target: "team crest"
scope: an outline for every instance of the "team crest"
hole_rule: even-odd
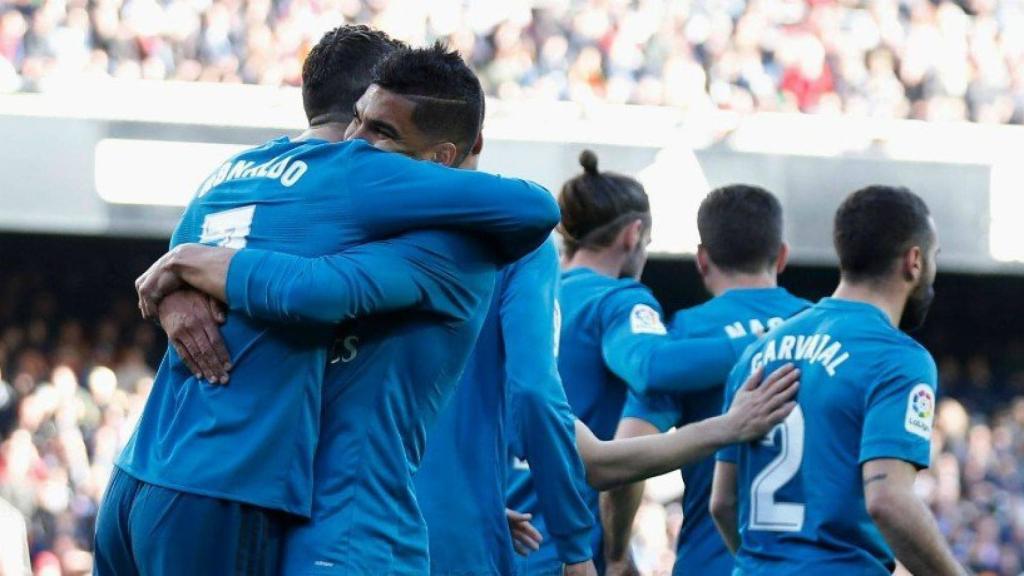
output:
[[[636,304],[631,311],[630,319],[631,329],[634,334],[646,334],[663,335],[667,334],[667,330],[661,321],[660,314],[650,306],[645,304]]]
[[[912,389],[908,398],[905,421],[905,429],[909,432],[927,440],[931,439],[935,408],[935,397],[931,387],[926,384],[922,383],[917,385]]]

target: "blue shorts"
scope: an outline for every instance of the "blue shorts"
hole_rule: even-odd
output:
[[[116,467],[100,507],[96,526],[94,576],[222,576],[235,575],[272,576],[277,574],[280,552],[285,532],[292,519],[286,514],[236,502],[176,491],[140,481]]]

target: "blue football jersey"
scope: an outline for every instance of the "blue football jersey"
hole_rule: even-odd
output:
[[[636,280],[611,278],[585,268],[577,268],[563,273],[559,297],[562,316],[561,340],[559,346],[558,367],[569,403],[576,416],[602,440],[610,440],[616,431],[628,390],[644,393],[652,390],[703,389],[714,385],[716,376],[733,365],[746,340],[734,341],[724,336],[718,338],[682,340],[672,339],[662,321],[660,305],[649,290]],[[532,470],[534,463],[514,467],[510,473],[509,508],[534,514],[533,523],[545,538],[540,550],[531,554],[531,562],[556,561],[546,518],[538,505]],[[598,493],[587,486],[585,496],[594,518],[599,518]],[[600,524],[593,530],[592,543],[595,561],[602,558]],[[679,358],[693,358],[693,363],[679,362]]]
[[[900,459],[919,467],[928,467],[937,382],[936,366],[928,351],[897,329],[880,309],[864,302],[827,298],[773,330],[745,353],[729,378],[725,406],[746,377],[760,365],[769,371],[791,361],[802,370],[797,410],[761,440],[720,450],[718,460],[736,463],[741,547],[736,558],[737,574],[789,575],[826,573],[840,575],[890,574],[896,566],[892,553],[866,510],[861,465],[873,459]]]
[[[331,143],[319,140],[293,141],[283,137],[235,156],[209,177],[187,209],[171,243],[199,242],[236,248],[253,248],[311,257],[340,252],[355,245],[425,227],[451,226],[487,237],[504,259],[515,259],[542,244],[558,217],[557,206],[545,190],[529,183],[443,167],[376,150],[362,141]],[[327,324],[295,327],[231,312],[221,331],[234,363],[231,384],[219,387],[194,378],[170,347],[165,355],[136,431],[116,463],[127,473],[148,483],[196,494],[228,499],[305,516],[312,514],[313,458],[320,429],[321,387],[334,329]]]
[[[551,240],[535,252],[503,269],[499,274],[491,306],[469,364],[450,403],[443,410],[428,435],[428,446],[422,465],[415,478],[416,492],[427,522],[430,539],[430,574],[437,576],[479,576],[515,573],[514,553],[505,513],[505,489],[510,430],[523,444],[515,450],[536,464],[536,473],[542,476],[539,497],[561,560],[568,563],[584,561],[591,557],[590,534],[594,521],[582,495],[586,475],[575,448],[574,419],[559,378],[555,358],[556,335],[556,296],[559,277],[557,251]]]
[[[374,288],[363,291],[369,299],[378,293],[397,292],[403,309],[344,322],[339,328],[326,375],[321,432],[314,465],[315,482],[312,520],[290,530],[286,539],[282,571],[287,574],[423,574],[428,572],[427,532],[411,480],[424,454],[426,430],[455,388],[483,321],[495,280],[496,266],[489,247],[467,235],[423,230],[325,258],[309,260],[281,254],[260,254],[259,264],[231,270],[229,283],[267,289],[250,289],[238,303],[255,315],[293,322],[343,321],[336,311],[328,317],[324,310],[337,310],[365,275]],[[395,250],[403,266],[393,278],[387,269],[395,267]]]
[[[714,336],[726,336],[739,339],[753,334],[762,335],[769,329],[778,326],[786,319],[809,307],[810,303],[794,296],[784,289],[775,288],[732,289],[702,304],[675,314],[669,326],[670,335],[679,338],[704,338]],[[728,576],[733,570],[733,558],[722,539],[708,511],[714,468],[715,457],[711,456],[700,461],[683,467],[681,471],[685,486],[683,498],[683,524],[678,537],[676,562],[672,573],[677,576],[691,575]],[[721,411],[725,384],[730,368],[720,372],[720,384],[707,390],[675,395],[629,395],[622,416],[646,420],[662,432],[719,415]]]

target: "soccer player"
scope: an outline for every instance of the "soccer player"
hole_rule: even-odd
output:
[[[840,263],[840,282],[833,296],[781,324],[748,350],[731,373],[724,403],[728,407],[734,389],[750,371],[792,361],[803,369],[797,407],[781,425],[759,441],[727,448],[718,454],[710,509],[727,545],[736,553],[736,574],[784,576],[802,574],[865,575],[893,573],[897,559],[914,574],[936,576],[963,574],[926,506],[916,496],[912,486],[918,469],[929,466],[936,388],[936,367],[928,351],[901,331],[921,325],[932,299],[939,243],[935,225],[923,200],[905,188],[872,186],[850,194],[836,211],[833,236]]]
[[[564,239],[568,261],[559,296],[562,315],[561,340],[558,367],[572,411],[601,441],[611,439],[618,424],[628,388],[638,393],[700,389],[715,385],[715,377],[731,368],[740,352],[753,338],[730,339],[724,336],[706,339],[676,340],[669,338],[661,319],[660,306],[648,289],[638,282],[646,257],[651,222],[648,198],[639,182],[626,176],[598,171],[596,155],[586,150],[579,159],[585,172],[564,184],[559,198],[562,214],[561,232]],[[520,561],[520,572],[527,574],[557,573],[561,566],[551,542],[548,521],[537,502],[533,468],[537,463],[529,462],[529,468],[520,464],[510,474],[509,508],[532,514],[533,522],[544,538],[540,550]],[[595,519],[598,512],[598,495],[593,489],[585,489],[585,497]],[[601,532],[598,526],[591,534],[591,551],[599,562]]]
[[[423,438],[388,429],[395,415],[391,405],[400,404],[402,416],[421,424],[432,419],[445,395],[452,389],[469,349],[463,339],[453,341],[449,328],[432,317],[408,314],[369,319],[343,328],[336,364],[329,369],[326,389],[328,397],[316,465],[317,479],[313,523],[294,530],[287,540],[286,572],[325,569],[379,573],[426,573],[426,535],[409,483],[409,473],[417,467]],[[480,121],[483,97],[475,77],[456,54],[435,48],[396,55],[383,63],[374,83],[358,102],[349,135],[420,158],[426,155],[422,125],[437,126],[421,104],[439,102],[450,108],[463,101],[460,113]],[[356,263],[346,254],[328,261],[266,253],[259,256],[260,270],[253,269],[242,282],[249,292],[238,299],[227,298],[234,310],[282,321],[342,321],[328,312],[337,308],[332,302],[348,298],[349,270]],[[214,248],[191,247],[179,256],[175,265],[184,279],[222,299],[230,294],[237,266],[232,261],[249,257],[246,253]],[[370,395],[383,395],[386,404],[378,415],[367,414]],[[360,269],[360,279],[373,283],[375,275],[388,275],[388,269]],[[364,447],[358,442],[373,430],[382,448]],[[475,133],[465,135],[466,149],[481,142]],[[499,504],[502,492],[495,487]],[[354,499],[356,489],[364,496]],[[503,519],[503,507],[496,510]]]
[[[556,307],[559,255],[552,239],[540,248],[499,272],[491,305],[475,350],[455,393],[428,433],[428,449],[415,479],[416,493],[429,529],[431,575],[478,576],[515,573],[514,548],[504,505],[509,431],[522,442],[520,451],[537,464],[538,494],[560,562],[565,564],[567,576],[594,574],[589,536],[595,521],[582,495],[587,477],[575,447],[574,418],[565,398],[553,359],[558,318]]]
[[[736,338],[762,333],[811,305],[777,286],[777,275],[785,267],[788,249],[783,241],[783,215],[781,206],[775,197],[761,187],[734,185],[713,190],[701,203],[697,217],[700,240],[695,261],[705,287],[714,297],[701,305],[676,313],[670,325],[670,335],[680,338],[703,338],[723,335]],[[710,456],[681,468],[685,489],[683,500],[683,524],[678,537],[674,575],[698,574],[709,576],[729,576],[733,569],[732,556],[719,535],[708,510],[715,459]],[[715,416],[721,412],[724,385],[731,367],[719,372],[719,385],[701,391],[675,395],[639,396],[631,394],[626,403],[616,437],[625,438],[658,433]],[[601,494],[601,514],[606,537],[604,545],[609,574],[635,572],[629,552],[630,530],[643,493],[643,484],[637,484]]]
[[[360,139],[337,144],[339,126],[333,119],[314,126],[296,140],[282,138],[239,154],[221,167],[200,188],[172,239],[172,245],[199,241],[234,248],[253,248],[232,261],[231,295],[248,308],[273,305],[261,297],[252,278],[268,277],[277,282],[304,278],[264,258],[263,248],[304,256],[332,254],[374,240],[430,227],[450,227],[461,232],[419,232],[382,243],[371,253],[355,252],[363,267],[349,274],[350,301],[317,312],[332,321],[395,308],[392,298],[439,307],[396,326],[394,317],[343,332],[333,361],[352,364],[346,375],[361,382],[342,381],[320,401],[334,325],[290,327],[231,313],[221,329],[234,365],[229,387],[194,379],[172,350],[166,355],[137,429],[121,457],[104,500],[97,528],[97,574],[220,574],[277,571],[276,551],[289,515],[309,517],[327,506],[314,507],[313,476],[338,481],[317,486],[338,489],[343,526],[327,544],[367,572],[421,573],[406,567],[420,558],[414,544],[424,539],[408,476],[422,450],[423,425],[446,395],[443,375],[459,373],[478,330],[492,288],[495,264],[518,258],[539,246],[557,221],[557,207],[544,189],[529,183],[439,166],[456,164],[467,155],[479,130],[478,106],[434,99],[380,81],[377,94],[399,109],[409,128],[397,148],[411,156],[436,159],[428,163],[378,150]],[[413,390],[389,386],[369,367],[390,367],[391,347],[401,345],[437,359],[426,365],[422,356],[405,365],[409,371],[426,366],[436,371]],[[305,63],[313,75],[335,65],[341,51],[365,62],[380,58],[335,32]],[[314,460],[323,409],[329,417],[336,406],[342,413],[323,434],[341,445],[323,475]],[[388,279],[399,285],[413,275],[413,287],[397,292],[363,284],[365,268],[394,270]],[[392,66],[417,68],[436,60],[435,52],[402,50]],[[330,556],[301,552],[284,570],[290,573],[321,568]],[[479,83],[448,75],[449,88],[479,93]],[[348,98],[328,81],[312,88]],[[393,541],[413,538],[412,553]],[[318,305],[293,292],[302,305]],[[287,308],[275,308],[266,315],[289,313]],[[438,123],[422,125],[420,113]]]

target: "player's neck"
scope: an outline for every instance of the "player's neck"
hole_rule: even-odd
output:
[[[603,250],[597,251],[584,249],[580,249],[565,263],[564,267],[566,271],[578,268],[588,268],[602,275],[614,278],[619,278],[622,272],[624,261],[622,256],[614,253],[610,250]]]
[[[341,119],[318,122],[315,117],[309,127],[294,140],[299,141],[313,139],[324,140],[330,142],[339,142],[345,140],[345,133],[349,123]]]
[[[846,279],[841,279],[839,285],[833,294],[834,298],[871,304],[882,310],[888,317],[893,326],[898,326],[906,303],[906,295],[885,285],[885,283],[851,282]]]
[[[737,289],[752,289],[773,288],[777,287],[777,276],[773,273],[766,272],[754,274],[740,273],[725,273],[718,270],[709,270],[704,279],[705,286],[712,295],[716,297],[721,295],[730,290]]]

